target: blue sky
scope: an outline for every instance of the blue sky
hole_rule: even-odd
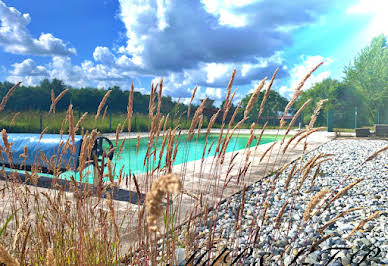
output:
[[[74,87],[93,87],[106,88],[117,85],[126,90],[133,81],[136,89],[147,94],[152,82],[156,83],[164,76],[164,93],[175,98],[181,97],[183,101],[188,101],[195,86],[199,86],[199,98],[211,97],[219,104],[225,94],[225,89],[233,69],[237,69],[235,85],[238,89],[236,101],[245,96],[266,76],[270,78],[276,67],[280,68],[274,89],[288,97],[304,75],[315,65],[322,61],[326,62],[310,79],[305,89],[328,77],[342,79],[343,67],[349,65],[354,57],[378,34],[388,35],[387,0],[350,0],[346,1],[324,0],[296,0],[292,1],[272,0],[212,0],[190,1],[150,0],[81,0],[54,1],[42,0],[0,0],[0,81],[22,82],[26,85],[38,85],[43,78],[57,78]]]

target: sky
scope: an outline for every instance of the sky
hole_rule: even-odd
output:
[[[220,104],[226,93],[226,87],[234,68],[237,72],[233,88],[238,88],[235,99],[236,103],[253,90],[264,77],[270,79],[275,69],[279,69],[273,89],[288,98],[302,78],[321,61],[325,62],[311,77],[305,85],[305,90],[326,78],[342,79],[344,67],[349,66],[354,58],[376,35],[383,34],[388,37],[388,0],[295,0],[291,1],[277,0],[203,0],[199,1],[145,0],[70,0],[64,1],[42,0],[0,0],[0,81],[21,82],[25,85],[37,85],[45,78],[63,80],[66,85],[76,88],[87,87],[107,88],[117,86],[127,91],[133,81],[136,90],[148,94],[152,83],[157,84],[163,76],[164,94],[187,103],[195,87],[198,86],[196,101],[207,96]]]

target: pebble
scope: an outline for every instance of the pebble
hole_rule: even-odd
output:
[[[252,220],[257,219],[255,226],[260,226],[260,242],[256,244],[252,257],[245,258],[245,262],[252,263],[259,260],[265,252],[270,252],[271,256],[266,257],[265,265],[276,265],[276,261],[284,254],[284,262],[288,265],[299,253],[299,258],[306,257],[305,262],[317,265],[326,263],[338,250],[326,250],[335,247],[349,247],[350,249],[341,251],[330,265],[351,265],[351,255],[357,253],[354,259],[364,255],[375,245],[380,247],[382,251],[376,258],[371,258],[362,265],[381,264],[388,264],[388,188],[388,169],[385,164],[388,160],[388,151],[382,152],[376,159],[363,163],[373,153],[387,145],[387,141],[379,140],[367,140],[340,139],[331,141],[308,153],[303,160],[303,164],[318,154],[333,154],[332,159],[321,164],[319,173],[316,177],[314,184],[310,189],[312,173],[305,181],[299,192],[295,194],[293,202],[284,192],[284,182],[291,170],[292,164],[278,177],[279,181],[271,192],[271,183],[258,182],[247,189],[245,194],[244,213],[242,220],[241,232],[234,229],[235,220],[241,200],[241,193],[234,194],[227,209],[226,203],[221,204],[218,214],[216,229],[223,232],[219,237],[224,237],[230,248],[237,248],[242,245],[249,247],[252,242],[251,237],[255,231],[250,230]],[[312,217],[307,223],[301,223],[306,206],[312,197],[322,190],[326,189],[339,191],[357,179],[365,179],[361,183],[349,190],[335,201],[325,210],[320,210],[320,215]],[[264,195],[266,190],[270,196],[267,200],[270,204],[267,213],[266,222],[261,227],[262,219],[257,214],[260,204],[256,202],[260,195]],[[367,223],[350,238],[346,238],[351,231],[363,220],[378,210],[385,212],[379,217]],[[323,235],[317,230],[342,212],[355,207],[363,207],[363,209],[347,213],[325,229]],[[286,200],[293,203],[288,205],[282,217],[280,228],[274,230],[274,221],[280,209]],[[332,237],[321,243],[316,247],[316,251],[307,255],[306,251],[310,249],[313,243],[332,233]],[[291,217],[291,227],[287,226]],[[230,243],[230,239],[235,239],[235,243]],[[295,185],[294,179],[289,185]],[[203,228],[201,232],[206,232],[207,228]],[[181,242],[184,236],[180,236]]]

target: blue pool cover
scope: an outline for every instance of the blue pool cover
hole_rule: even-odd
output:
[[[64,148],[69,146],[64,145],[68,140],[68,135],[48,134],[44,134],[41,139],[39,134],[18,134],[14,133],[12,134],[8,134],[8,143],[13,144],[10,150],[12,153],[12,165],[16,168],[23,166],[27,169],[29,169],[33,166],[38,166],[44,168],[50,168],[46,161],[42,158],[41,153],[44,154],[48,161],[52,160],[52,163],[61,169],[70,169],[75,170],[78,166],[78,159],[82,142],[82,136],[75,136],[75,140],[74,145],[70,139],[69,142],[75,149]],[[11,163],[6,154],[4,144],[2,138],[0,138],[1,156],[0,161],[2,165],[9,167]],[[27,157],[23,157],[25,147],[27,147]]]

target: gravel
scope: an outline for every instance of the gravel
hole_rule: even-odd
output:
[[[388,151],[384,152],[371,161],[364,162],[370,155],[388,144],[384,140],[374,140],[338,139],[329,142],[304,156],[301,161],[293,162],[303,165],[314,156],[321,154],[334,154],[331,160],[323,162],[312,186],[311,180],[316,168],[312,170],[299,192],[290,193],[298,184],[296,175],[290,184],[288,191],[284,191],[284,184],[292,167],[293,163],[282,173],[274,186],[268,181],[273,179],[273,176],[249,187],[245,193],[244,209],[239,223],[235,221],[239,218],[242,193],[236,194],[219,206],[218,210],[209,212],[208,221],[198,221],[194,234],[199,236],[192,244],[199,255],[206,251],[208,240],[203,233],[212,231],[217,242],[211,250],[215,258],[225,247],[231,252],[229,258],[233,259],[246,248],[246,254],[239,260],[238,264],[250,265],[254,264],[277,265],[295,263],[300,264],[327,265],[381,265],[388,264]],[[336,193],[359,178],[363,180],[324,209],[327,202],[320,202],[314,210],[320,209],[307,223],[302,221],[304,211],[311,198],[319,191],[326,189]],[[361,229],[348,238],[350,233],[363,220],[378,211],[383,212],[375,218],[365,223]],[[338,219],[324,230],[318,230],[325,224],[330,221],[343,211],[363,207],[361,209],[347,213]],[[275,219],[286,200],[289,201],[281,220],[280,227],[275,229]],[[178,264],[184,265],[191,254],[184,254],[184,249],[180,247]],[[265,202],[269,204],[263,217]],[[183,244],[184,235],[178,237]]]

